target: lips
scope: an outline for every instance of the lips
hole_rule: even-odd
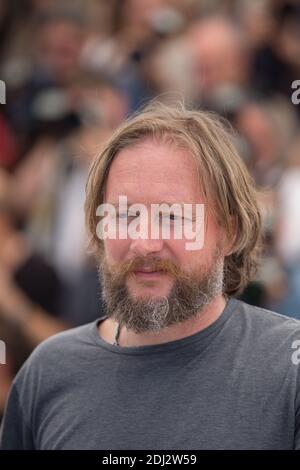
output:
[[[136,270],[135,269],[134,273],[137,277],[145,279],[151,279],[159,276],[162,274],[161,271],[152,270],[154,269],[152,268],[140,268]]]
[[[155,270],[154,269],[149,267],[150,268],[140,268],[135,270],[135,272],[148,273],[160,272]]]

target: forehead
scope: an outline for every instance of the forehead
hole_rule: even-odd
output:
[[[131,202],[187,202],[185,203],[197,202],[202,199],[197,166],[196,162],[190,151],[170,141],[161,141],[151,138],[146,138],[139,143],[121,150],[119,152],[114,159],[110,168],[106,185],[105,198],[107,202],[115,202],[111,199],[117,199],[119,195],[126,195]]]

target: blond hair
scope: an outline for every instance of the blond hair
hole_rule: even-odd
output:
[[[95,251],[103,250],[103,241],[98,238],[96,232],[97,221],[96,210],[99,204],[103,203],[105,187],[111,163],[120,150],[140,142],[148,136],[160,140],[167,138],[189,150],[197,163],[198,175],[205,199],[219,224],[224,228],[228,239],[232,241],[230,254],[225,259],[224,294],[231,295],[240,293],[252,278],[256,270],[260,243],[261,227],[261,219],[257,201],[257,191],[249,174],[234,145],[232,132],[229,127],[228,123],[210,112],[186,109],[182,103],[170,106],[156,101],[150,104],[140,112],[127,120],[113,133],[100,154],[94,161],[91,167],[87,182],[85,210],[87,227],[91,237],[91,245]]]

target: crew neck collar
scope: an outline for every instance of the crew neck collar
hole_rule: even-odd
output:
[[[117,354],[125,354],[134,355],[158,353],[162,353],[186,346],[195,342],[202,341],[203,339],[222,327],[222,326],[231,315],[238,305],[239,301],[233,298],[230,298],[220,316],[211,324],[205,328],[191,335],[175,340],[159,344],[140,346],[117,346],[106,341],[100,336],[98,327],[101,321],[105,320],[108,316],[104,316],[96,320],[92,325],[92,333],[95,342],[103,348]]]

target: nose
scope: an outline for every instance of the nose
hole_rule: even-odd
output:
[[[163,247],[163,240],[159,239],[146,238],[139,238],[135,240],[132,240],[131,243],[130,250],[137,256],[143,257],[151,254],[155,254],[160,253]]]

